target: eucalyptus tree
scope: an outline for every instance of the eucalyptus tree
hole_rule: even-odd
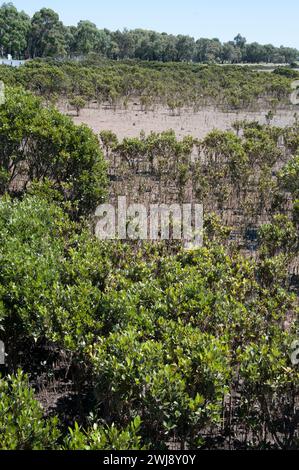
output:
[[[31,27],[29,37],[29,48],[30,56],[34,58],[37,57],[54,57],[65,56],[67,53],[67,30],[59,18],[59,15],[51,9],[44,8],[34,14],[34,15],[31,21]]]
[[[76,29],[74,33],[74,49],[78,55],[85,55],[91,53],[89,52],[94,52],[100,48],[100,44],[104,38],[102,33],[100,32],[95,24],[89,21],[80,21],[78,24]]]
[[[30,18],[25,12],[17,10],[12,3],[4,3],[0,8],[0,55],[4,56],[10,54],[16,58],[21,58],[25,56],[27,49],[28,35],[30,28]]]

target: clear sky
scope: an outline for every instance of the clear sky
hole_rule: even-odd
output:
[[[18,9],[22,9],[31,15],[36,11],[45,6],[53,9],[58,12],[64,23],[68,25],[75,24],[81,19],[87,19],[93,21],[99,27],[113,30],[127,28],[141,28],[176,34],[188,34],[196,38],[203,37],[211,38],[216,37],[223,41],[232,40],[239,31],[250,42],[271,43],[277,46],[284,45],[299,48],[299,0],[293,0],[136,0],[29,0],[16,0],[12,1]]]

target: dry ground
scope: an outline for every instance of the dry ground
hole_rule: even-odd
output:
[[[268,112],[252,112],[248,111],[232,112],[223,112],[219,110],[211,108],[205,108],[195,113],[193,110],[183,110],[180,115],[172,115],[170,111],[164,108],[159,108],[146,112],[141,110],[139,105],[132,104],[128,110],[118,109],[115,110],[108,107],[94,108],[87,108],[81,111],[80,116],[76,117],[73,112],[70,112],[74,119],[75,123],[85,123],[98,133],[102,130],[111,130],[121,139],[125,137],[138,137],[143,130],[148,135],[151,131],[158,132],[173,129],[179,139],[187,135],[191,135],[196,138],[202,138],[209,132],[214,129],[226,130],[230,128],[233,122],[237,120],[257,120],[262,123],[266,122],[265,116]],[[294,110],[279,110],[271,124],[283,127],[294,123]],[[61,107],[62,112],[68,113],[68,109]]]

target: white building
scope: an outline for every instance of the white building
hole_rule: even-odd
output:
[[[13,57],[9,54],[7,58],[0,58],[0,65],[5,65],[15,67],[19,67],[25,64],[25,60],[16,60],[11,58]]]

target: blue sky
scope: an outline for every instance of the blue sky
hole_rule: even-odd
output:
[[[87,19],[93,21],[99,27],[113,30],[127,28],[131,29],[137,27],[175,34],[189,34],[194,37],[218,37],[223,41],[231,40],[238,32],[247,37],[249,42],[272,43],[277,46],[284,45],[299,48],[299,0],[165,0],[81,0],[30,0],[30,2],[23,0],[12,1],[18,9],[22,9],[31,14],[45,6],[53,9],[58,12],[65,24],[75,24],[81,19]]]

